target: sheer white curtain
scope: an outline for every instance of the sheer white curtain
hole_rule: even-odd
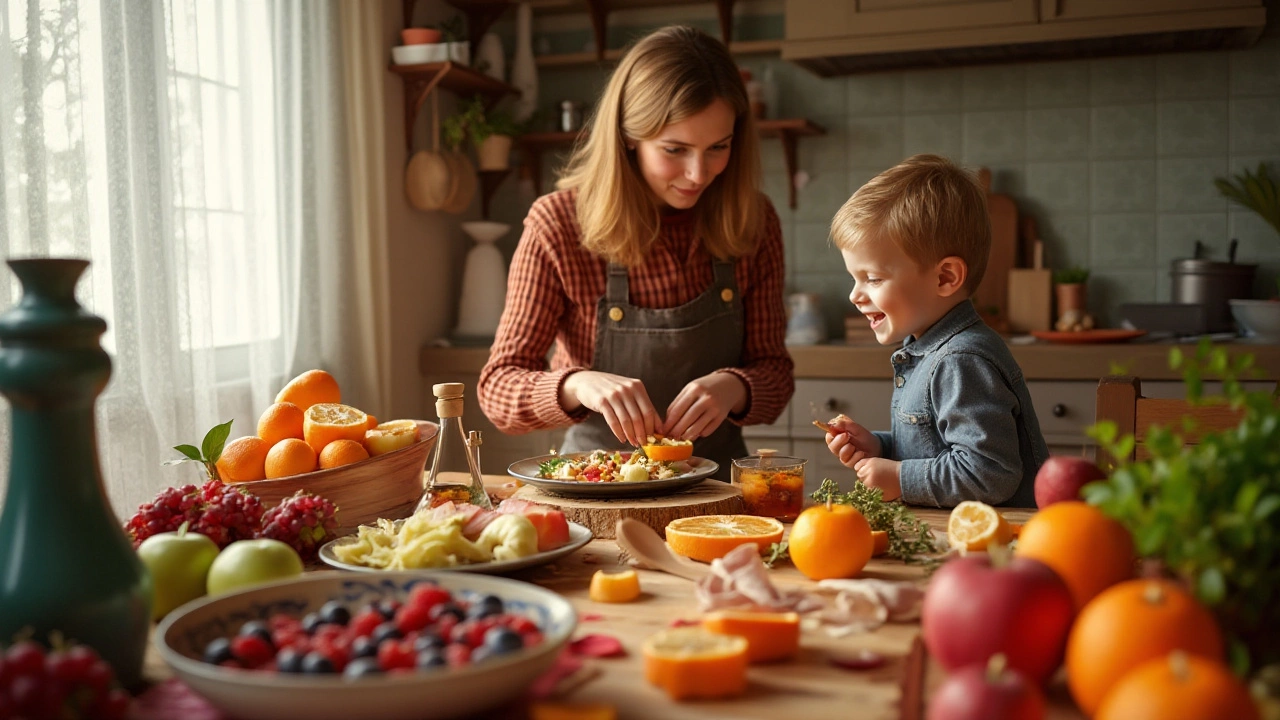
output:
[[[78,289],[83,304],[109,322],[104,344],[113,357],[113,377],[97,407],[100,456],[109,496],[122,519],[162,487],[198,481],[195,466],[163,467],[178,443],[196,444],[214,424],[233,419],[232,437],[254,433],[256,418],[288,378],[306,368],[323,367],[335,373],[352,405],[380,400],[376,363],[360,351],[359,315],[369,302],[348,289],[355,251],[351,245],[342,62],[338,3],[303,0],[0,0],[0,252],[5,256],[73,256],[90,258],[90,270]],[[0,306],[7,307],[18,297],[17,282],[6,268],[0,271]],[[9,443],[7,405],[0,419],[0,443]],[[7,479],[8,449],[4,446],[0,494]]]

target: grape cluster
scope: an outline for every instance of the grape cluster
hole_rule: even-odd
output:
[[[31,640],[23,640],[12,645],[0,655],[0,719],[21,718],[28,720],[64,720],[71,719],[120,720],[126,716],[131,700],[129,694],[117,686],[112,668],[90,647],[78,644],[46,652],[42,646]]]
[[[143,504],[124,526],[126,533],[130,535],[135,549],[147,538],[160,533],[178,530],[185,521],[190,531],[208,536],[221,548],[236,540],[253,538],[260,526],[264,510],[261,502],[256,496],[217,480],[210,480],[201,487],[190,485],[166,488],[159,493],[153,501]]]
[[[277,506],[268,510],[263,514],[261,527],[257,537],[276,539],[291,545],[305,562],[317,557],[320,546],[336,537],[337,521],[336,517],[337,507],[330,501],[317,495],[299,491],[294,495],[285,499]]]

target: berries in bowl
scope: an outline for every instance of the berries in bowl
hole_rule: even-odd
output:
[[[378,720],[463,717],[498,706],[520,695],[551,664],[577,625],[572,605],[558,595],[530,584],[504,578],[443,573],[387,572],[372,580],[363,575],[325,572],[187,604],[170,615],[156,632],[156,642],[163,658],[183,681],[229,715],[248,720],[351,718]]]

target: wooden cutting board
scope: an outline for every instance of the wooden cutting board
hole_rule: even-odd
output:
[[[614,539],[618,519],[629,518],[639,520],[665,537],[665,526],[674,519],[712,514],[741,514],[744,510],[741,491],[727,483],[715,480],[707,480],[686,490],[671,495],[649,498],[621,498],[612,500],[562,497],[543,492],[534,486],[526,485],[515,492],[514,497],[555,507],[564,512],[567,519],[588,527],[597,538]]]
[[[1022,333],[1051,330],[1051,306],[1052,290],[1051,271],[1043,267],[1043,242],[1039,239],[1034,218],[1028,215],[1023,221],[1023,239],[1030,244],[1029,268],[1015,268],[1009,271],[1008,298],[1009,328],[1011,332]]]
[[[973,297],[974,305],[989,326],[1001,333],[1008,331],[1009,273],[1016,265],[1018,226],[1018,213],[1016,204],[1010,196],[991,193],[991,172],[983,167],[979,172],[979,181],[987,192],[987,201],[992,231],[992,243],[986,269],[982,280]]]

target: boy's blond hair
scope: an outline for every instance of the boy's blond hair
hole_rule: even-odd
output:
[[[831,239],[839,249],[850,250],[862,242],[888,239],[894,242],[921,267],[928,267],[949,256],[957,256],[964,260],[969,270],[964,289],[970,295],[977,288],[985,272],[991,244],[991,227],[985,192],[974,176],[945,157],[920,153],[879,174],[856,191],[834,216],[831,228]]]

